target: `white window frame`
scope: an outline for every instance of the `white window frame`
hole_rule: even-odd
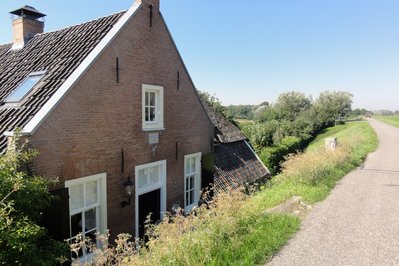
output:
[[[166,160],[150,163],[136,166],[135,169],[135,234],[137,238],[139,235],[139,196],[153,191],[159,189],[161,194],[160,197],[160,216],[163,220],[163,216],[166,211],[166,198],[167,200],[166,182],[167,172]],[[159,180],[157,183],[153,183],[149,185],[139,189],[139,171],[147,168],[151,168],[153,167],[159,167]]]
[[[191,154],[184,156],[184,207],[185,213],[187,213],[191,212],[194,207],[198,206],[198,201],[200,200],[201,184],[201,152],[197,153]],[[194,199],[191,204],[187,205],[187,191],[188,193],[187,186],[188,178],[190,178],[194,173]],[[195,168],[196,168],[194,172],[187,173],[187,160],[191,159],[194,158],[196,163]]]
[[[142,126],[144,131],[159,130],[164,130],[164,87],[155,85],[143,84],[142,87]],[[155,93],[155,121],[146,121],[145,113],[146,109],[146,97],[145,99],[146,92],[151,92]]]
[[[70,235],[70,239],[76,236],[72,236],[71,220],[71,216],[75,214],[83,212],[90,209],[97,208],[96,214],[97,228],[96,232],[102,234],[106,232],[107,228],[107,194],[106,173],[101,173],[94,175],[80,178],[72,180],[65,181],[65,187],[68,188],[68,193],[70,193],[70,189],[71,187],[95,181],[98,181],[99,187],[97,187],[97,191],[98,203],[88,206],[83,207],[76,210],[71,211],[71,195],[69,198],[69,207],[70,205],[69,213]],[[79,258],[81,262],[87,262],[91,260],[93,253],[89,253]],[[98,240],[96,244],[99,248],[101,243]],[[83,196],[85,197],[85,190]]]

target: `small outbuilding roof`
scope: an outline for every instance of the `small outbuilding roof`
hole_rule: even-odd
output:
[[[260,160],[246,140],[245,136],[235,125],[228,121],[228,119],[213,109],[206,101],[202,99],[203,105],[209,117],[215,128],[215,137],[214,160],[215,170],[213,183],[215,192],[225,191],[237,188],[247,183],[250,184],[255,182],[271,174]]]
[[[245,140],[247,139],[243,133],[235,126],[231,123],[221,114],[213,109],[205,100],[201,98],[202,103],[212,123],[215,127],[215,137],[218,142],[223,143],[229,143],[237,141]]]

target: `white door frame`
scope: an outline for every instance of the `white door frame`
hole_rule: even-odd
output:
[[[135,169],[135,236],[138,237],[139,233],[139,196],[153,191],[159,189],[160,189],[160,214],[161,220],[166,210],[166,179],[167,175],[166,160],[150,163],[136,166]],[[138,176],[139,170],[154,167],[159,165],[159,181],[156,183],[147,184],[139,189],[138,183],[139,185],[139,174]]]

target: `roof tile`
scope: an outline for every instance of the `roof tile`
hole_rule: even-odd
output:
[[[79,65],[109,31],[121,17],[125,12],[115,14],[75,26],[37,35],[32,39],[20,50],[10,50],[13,44],[8,44],[0,45],[0,132],[11,131],[18,127],[23,128],[29,121],[33,117],[69,76]],[[24,100],[20,106],[15,106],[5,105],[4,101],[10,94],[31,72],[46,70],[46,73],[42,80],[43,84],[38,87]],[[5,136],[0,136],[0,152],[5,152],[7,141]]]

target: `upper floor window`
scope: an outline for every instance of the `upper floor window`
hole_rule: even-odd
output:
[[[18,102],[26,96],[32,89],[41,79],[44,75],[46,71],[42,71],[40,72],[36,72],[29,74],[27,78],[9,95],[5,101],[6,102],[15,103],[13,102]]]
[[[142,84],[142,112],[143,130],[159,130],[164,128],[163,119],[164,121],[163,114],[163,86],[150,85]]]

